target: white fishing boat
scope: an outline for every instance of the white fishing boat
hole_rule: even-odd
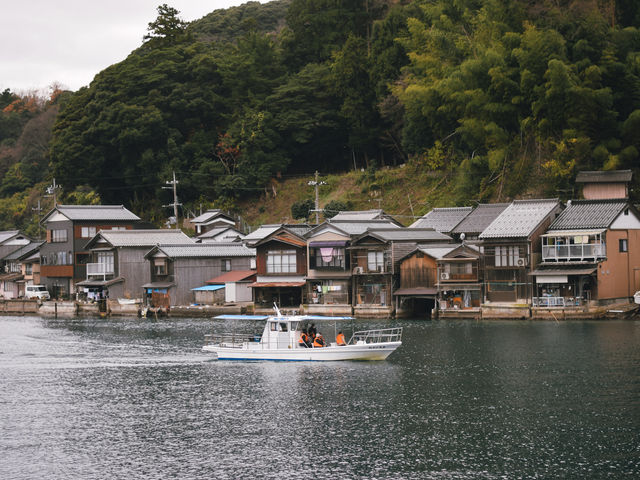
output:
[[[317,322],[323,335],[327,334],[327,329],[341,321],[353,320],[353,317],[343,317],[311,315],[282,315],[276,308],[276,314],[272,316],[248,315],[221,315],[214,318],[229,320],[264,320],[265,324],[262,334],[251,335],[239,333],[229,333],[205,335],[204,351],[215,353],[218,359],[251,360],[311,361],[366,360],[384,360],[401,345],[402,327],[356,331],[345,345],[339,345],[335,342],[328,343],[323,347],[304,347],[300,342],[302,330],[311,324]]]

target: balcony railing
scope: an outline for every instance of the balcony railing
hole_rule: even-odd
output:
[[[564,245],[542,246],[542,253],[543,261],[552,260],[566,261],[571,260],[579,260],[603,258],[606,256],[605,244],[575,244],[571,245]]]
[[[583,305],[583,298],[567,297],[541,296],[543,297],[533,297],[533,302],[532,303],[534,307],[544,308],[563,307],[574,307]]]
[[[114,267],[112,264],[100,263],[86,263],[87,271],[87,277],[99,276],[100,277],[105,277],[108,275],[114,275]]]

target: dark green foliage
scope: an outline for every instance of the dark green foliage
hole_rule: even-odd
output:
[[[291,207],[291,214],[294,219],[298,219],[306,221],[310,217],[312,212],[315,207],[315,203],[312,199],[308,199],[293,203]]]
[[[332,218],[336,215],[341,211],[345,211],[349,210],[349,206],[347,203],[337,200],[332,200],[326,204],[323,210],[323,214],[326,220]]]

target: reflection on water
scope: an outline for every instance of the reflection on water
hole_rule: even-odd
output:
[[[286,363],[217,361],[200,351],[203,335],[215,326],[212,320],[62,320],[2,317],[0,327],[0,479],[203,478],[354,478],[379,479],[574,478],[637,477],[640,473],[640,322],[523,323],[519,322],[399,322],[405,328],[404,345],[385,362]],[[380,327],[383,322],[359,322],[358,328]],[[248,323],[234,326],[248,332],[255,327]],[[233,326],[216,324],[216,328],[229,329]]]

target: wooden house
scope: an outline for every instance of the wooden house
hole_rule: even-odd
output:
[[[555,218],[560,214],[562,207],[558,199],[544,199],[540,200],[515,200],[478,236],[482,240],[485,302],[506,304],[530,305],[533,287],[530,273],[539,262],[541,246],[541,237]]]
[[[142,285],[151,281],[151,274],[145,258],[146,253],[153,247],[157,245],[186,244],[195,242],[180,230],[166,229],[143,229],[139,230],[102,230],[86,243],[84,250],[88,252],[87,264],[85,264],[86,278],[76,283],[77,298],[90,300],[98,298],[142,298]]]
[[[576,178],[576,184],[582,185],[582,197],[587,200],[620,199],[629,199],[629,185],[632,179],[632,170],[616,170],[614,171],[585,171],[579,172]]]
[[[287,226],[279,226],[258,240],[253,241],[254,237],[248,236],[252,241],[250,245],[256,249],[256,281],[252,285],[255,308],[272,311],[274,302],[280,307],[287,308],[300,308],[303,303],[303,297],[305,290],[307,267],[307,242],[303,235],[310,228],[295,231]]]
[[[192,290],[206,284],[207,280],[220,275],[224,272],[239,270],[249,270],[252,260],[255,256],[255,251],[238,242],[224,243],[192,243],[180,245],[161,245],[153,247],[145,256],[150,273],[151,281],[141,286],[148,304],[155,307],[190,305],[194,302],[194,294]]]
[[[39,284],[40,280],[39,273],[39,249],[43,242],[32,242],[6,255],[2,260],[4,264],[3,272],[0,275],[0,297],[9,299],[14,298],[20,298],[25,295],[25,285]]]
[[[217,228],[235,228],[236,224],[234,219],[232,217],[221,210],[217,209],[210,209],[195,218],[185,220],[185,227],[189,227],[194,228],[198,236]]]

